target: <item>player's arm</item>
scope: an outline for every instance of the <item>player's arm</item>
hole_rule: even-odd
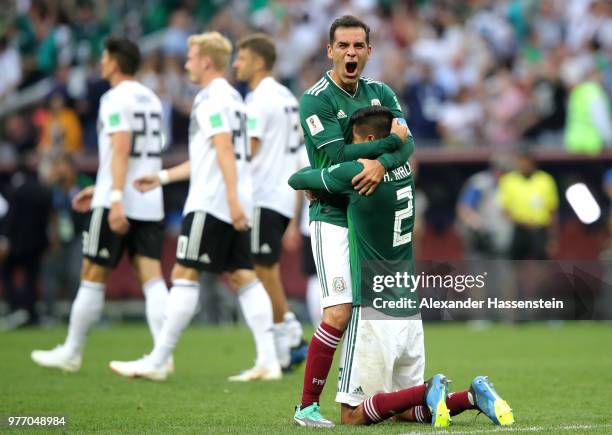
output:
[[[308,167],[302,169],[295,173],[290,177],[288,182],[291,187],[296,190],[323,190],[329,193],[338,194],[349,193],[353,191],[351,179],[363,169],[363,164],[356,162],[347,162],[322,169],[312,169]]]
[[[119,234],[125,234],[129,228],[129,224],[124,210],[123,199],[123,193],[128,170],[130,156],[132,145],[132,127],[130,124],[130,113],[120,98],[114,96],[101,103],[100,112],[103,123],[104,122],[106,132],[109,136],[111,144],[111,178],[112,176],[110,199],[111,207],[108,216],[108,223],[112,231]]]
[[[190,176],[191,165],[189,160],[168,169],[160,171],[159,173],[142,176],[134,180],[134,187],[142,193],[149,191],[162,185],[180,181],[188,180]]]
[[[377,158],[386,171],[394,169],[405,164],[413,153],[415,148],[414,140],[408,129],[408,135],[403,141],[398,148],[390,152],[384,153]],[[381,104],[391,110],[397,120],[406,125],[404,115],[396,95],[390,87],[385,84],[381,84]]]
[[[303,129],[305,135],[309,136],[316,148],[322,150],[334,164],[355,160],[359,158],[375,158],[386,152],[395,150],[402,145],[402,139],[395,134],[374,141],[346,146],[344,135],[330,102],[323,96],[316,96],[305,93],[300,102],[300,117]]]
[[[295,194],[296,196],[294,210],[294,214],[288,225],[282,240],[283,247],[289,251],[295,251],[299,246],[301,238],[300,228],[302,213],[302,209],[305,198],[304,192],[296,191]]]
[[[233,226],[239,231],[246,231],[248,228],[248,220],[244,211],[238,199],[237,178],[237,169],[232,138],[230,133],[218,133],[211,137],[212,142],[216,149],[218,161],[226,187],[226,194]]]
[[[250,140],[251,151],[251,155],[254,157],[257,153],[261,144],[261,143],[260,139],[255,137],[251,137]]]
[[[414,138],[410,134],[402,143],[400,147],[397,150],[390,153],[384,153],[377,158],[377,161],[380,162],[386,171],[394,169],[405,164],[413,153],[415,148]]]
[[[374,160],[361,159],[360,161],[364,166],[364,170],[353,179],[353,183],[357,191],[363,195],[371,195],[384,176],[385,171],[394,169],[406,163],[414,151],[414,141],[405,121],[399,102],[394,92],[386,85],[382,83],[380,98],[382,105],[389,108],[395,116],[392,126],[391,132],[399,131],[402,142],[396,150],[382,154]]]
[[[129,228],[129,224],[125,212],[123,202],[123,194],[128,168],[131,149],[131,138],[132,136],[130,131],[118,131],[111,134],[111,163],[112,187],[110,200],[111,206],[108,218],[109,225],[112,231],[119,234],[125,234]]]
[[[262,105],[258,104],[257,100],[251,100],[247,105],[247,135],[250,142],[251,150],[251,155],[254,157],[260,149],[261,141],[264,131],[264,124],[266,120],[267,113],[265,109]]]
[[[123,192],[128,169],[130,153],[131,151],[131,132],[127,131],[122,131],[111,134],[112,154],[111,162],[112,184],[112,190],[115,191]]]

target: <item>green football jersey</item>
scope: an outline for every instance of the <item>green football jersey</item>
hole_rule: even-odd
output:
[[[362,144],[352,144],[349,148],[343,145],[351,143],[352,133],[350,118],[355,111],[364,107],[375,105],[381,105],[390,109],[395,117],[403,118],[401,107],[395,94],[386,84],[363,77],[359,79],[355,93],[351,94],[337,85],[332,79],[329,70],[318,82],[304,93],[300,100],[300,118],[309,159],[312,168],[325,168],[337,163],[365,158],[378,158],[386,169],[391,169],[405,164],[412,149],[404,154],[400,159],[401,151],[397,148],[413,146],[412,144],[402,144],[398,136],[392,135],[387,138]],[[317,201],[312,202],[310,208],[310,220],[327,222],[333,224],[346,227],[346,197],[322,194]],[[330,150],[341,144],[339,156],[332,159],[329,155]]]
[[[363,169],[363,165],[355,161],[338,164],[324,169],[302,169],[290,177],[289,184],[295,189],[323,189],[332,194],[339,194],[348,200],[347,216],[348,220],[350,260],[353,289],[353,304],[373,307],[388,315],[398,317],[410,316],[419,313],[417,288],[412,287],[409,277],[414,275],[414,265],[412,249],[412,233],[414,225],[414,183],[411,171],[408,164],[386,172],[383,180],[371,196],[364,196],[355,191],[351,182],[352,178]],[[382,301],[412,300],[410,307],[394,308]],[[390,276],[394,277],[399,275],[403,278],[380,289],[385,277]]]

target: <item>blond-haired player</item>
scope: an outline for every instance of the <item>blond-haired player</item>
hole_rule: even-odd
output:
[[[199,295],[198,275],[200,271],[219,273],[227,272],[229,284],[237,293],[245,319],[255,338],[257,357],[255,367],[229,379],[236,381],[280,379],[282,374],[275,350],[272,328],[272,308],[269,296],[255,275],[251,261],[249,226],[252,190],[251,183],[250,148],[246,132],[246,109],[240,94],[224,79],[224,72],[229,64],[232,48],[230,41],[216,31],[190,36],[188,41],[189,51],[185,67],[192,81],[203,88],[194,99],[189,131],[189,160],[172,168],[136,180],[135,185],[142,192],[168,183],[190,179],[189,192],[184,208],[182,227],[177,246],[176,261],[172,274],[172,286],[167,306],[166,317],[160,337],[151,353],[142,359],[126,362],[115,361],[110,364],[112,370],[123,376],[164,380],[168,374],[164,368],[181,334],[195,313]]]

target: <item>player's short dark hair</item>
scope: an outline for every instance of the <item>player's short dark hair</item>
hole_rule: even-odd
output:
[[[391,127],[394,116],[392,112],[387,108],[382,106],[369,106],[360,109],[353,113],[350,120],[351,124],[356,130],[360,136],[366,136],[372,134],[377,139],[384,138],[390,134]]]
[[[130,75],[135,75],[140,66],[141,58],[140,51],[136,43],[127,38],[111,36],[105,40],[105,48],[109,55],[111,57],[116,60],[120,70],[123,74]]]
[[[369,45],[370,41],[369,34],[370,36],[370,29],[368,25],[364,22],[356,17],[351,15],[344,15],[344,16],[337,18],[332,24],[329,30],[329,44],[332,45],[335,41],[335,33],[336,29],[342,27],[349,28],[353,28],[357,27],[362,28],[365,32],[366,38],[366,44]]]
[[[264,60],[265,68],[268,70],[272,70],[276,60],[276,51],[274,42],[270,36],[264,33],[254,33],[256,34],[249,35],[241,39],[237,43],[237,49],[247,49],[260,57]]]

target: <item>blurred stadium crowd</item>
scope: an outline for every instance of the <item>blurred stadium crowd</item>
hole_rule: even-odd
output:
[[[357,15],[371,26],[372,56],[364,74],[386,82],[398,93],[418,149],[459,150],[486,149],[508,154],[520,145],[596,155],[612,143],[611,99],[612,91],[612,2],[604,0],[341,0],[233,0],[17,0],[3,3],[0,22],[0,218],[9,206],[1,196],[19,184],[25,199],[44,187],[28,175],[38,172],[52,193],[35,203],[26,199],[20,216],[31,215],[32,223],[22,219],[23,228],[41,227],[41,233],[25,230],[16,246],[34,246],[23,255],[36,260],[24,267],[42,268],[49,305],[61,289],[78,287],[82,217],[71,211],[70,200],[78,190],[94,181],[80,173],[73,159],[96,154],[98,99],[109,87],[99,76],[98,63],[104,38],[111,33],[137,38],[145,56],[139,79],[159,95],[164,105],[167,152],[185,153],[191,103],[197,89],[188,82],[183,69],[189,34],[216,29],[234,41],[258,29],[272,34],[277,44],[276,76],[299,96],[331,66],[326,56],[327,31],[334,18],[346,14]],[[499,209],[492,210],[501,162],[495,161],[490,168],[458,190],[465,177],[445,180],[456,188],[449,194],[438,187],[417,194],[419,214],[424,214],[429,195],[430,220],[437,221],[436,209],[454,217],[456,203],[458,220],[463,226],[467,257],[480,249],[490,249],[491,240],[507,222]],[[170,210],[180,210],[182,204],[171,203],[182,192],[174,191],[166,195]],[[53,249],[37,245],[31,240],[45,240],[48,235]],[[556,221],[552,211],[544,226],[551,229]],[[3,288],[8,287],[8,266],[5,262]],[[213,304],[202,304],[214,314],[220,314]],[[42,222],[48,222],[52,229],[45,233]],[[245,84],[237,84],[242,93],[248,92]],[[9,301],[9,305],[24,305],[23,301]],[[433,178],[424,171],[425,184]],[[4,253],[0,242],[0,264]],[[612,174],[605,185],[612,186]]]
[[[4,79],[0,83],[0,101],[7,102],[35,83],[48,79],[48,95],[17,112],[4,113],[2,161],[23,150],[58,148],[74,153],[95,150],[97,101],[107,86],[99,78],[97,64],[103,39],[112,32],[140,38],[147,55],[140,79],[162,96],[167,116],[166,133],[172,147],[186,144],[186,125],[194,91],[185,79],[183,69],[188,35],[203,29],[218,30],[234,41],[257,28],[273,34],[278,47],[277,76],[298,95],[330,66],[325,54],[328,27],[333,18],[349,12],[363,18],[372,28],[373,55],[365,74],[388,82],[400,96],[411,128],[420,146],[475,147],[483,146],[510,147],[520,141],[535,141],[539,144],[597,153],[604,144],[612,144],[612,129],[607,111],[594,118],[604,142],[589,147],[564,140],[569,95],[579,83],[594,82],[608,104],[612,86],[612,3],[602,0],[534,0],[406,1],[378,0],[240,1],[148,0],[136,3],[123,0],[19,0],[11,3],[0,29],[0,64]]]

